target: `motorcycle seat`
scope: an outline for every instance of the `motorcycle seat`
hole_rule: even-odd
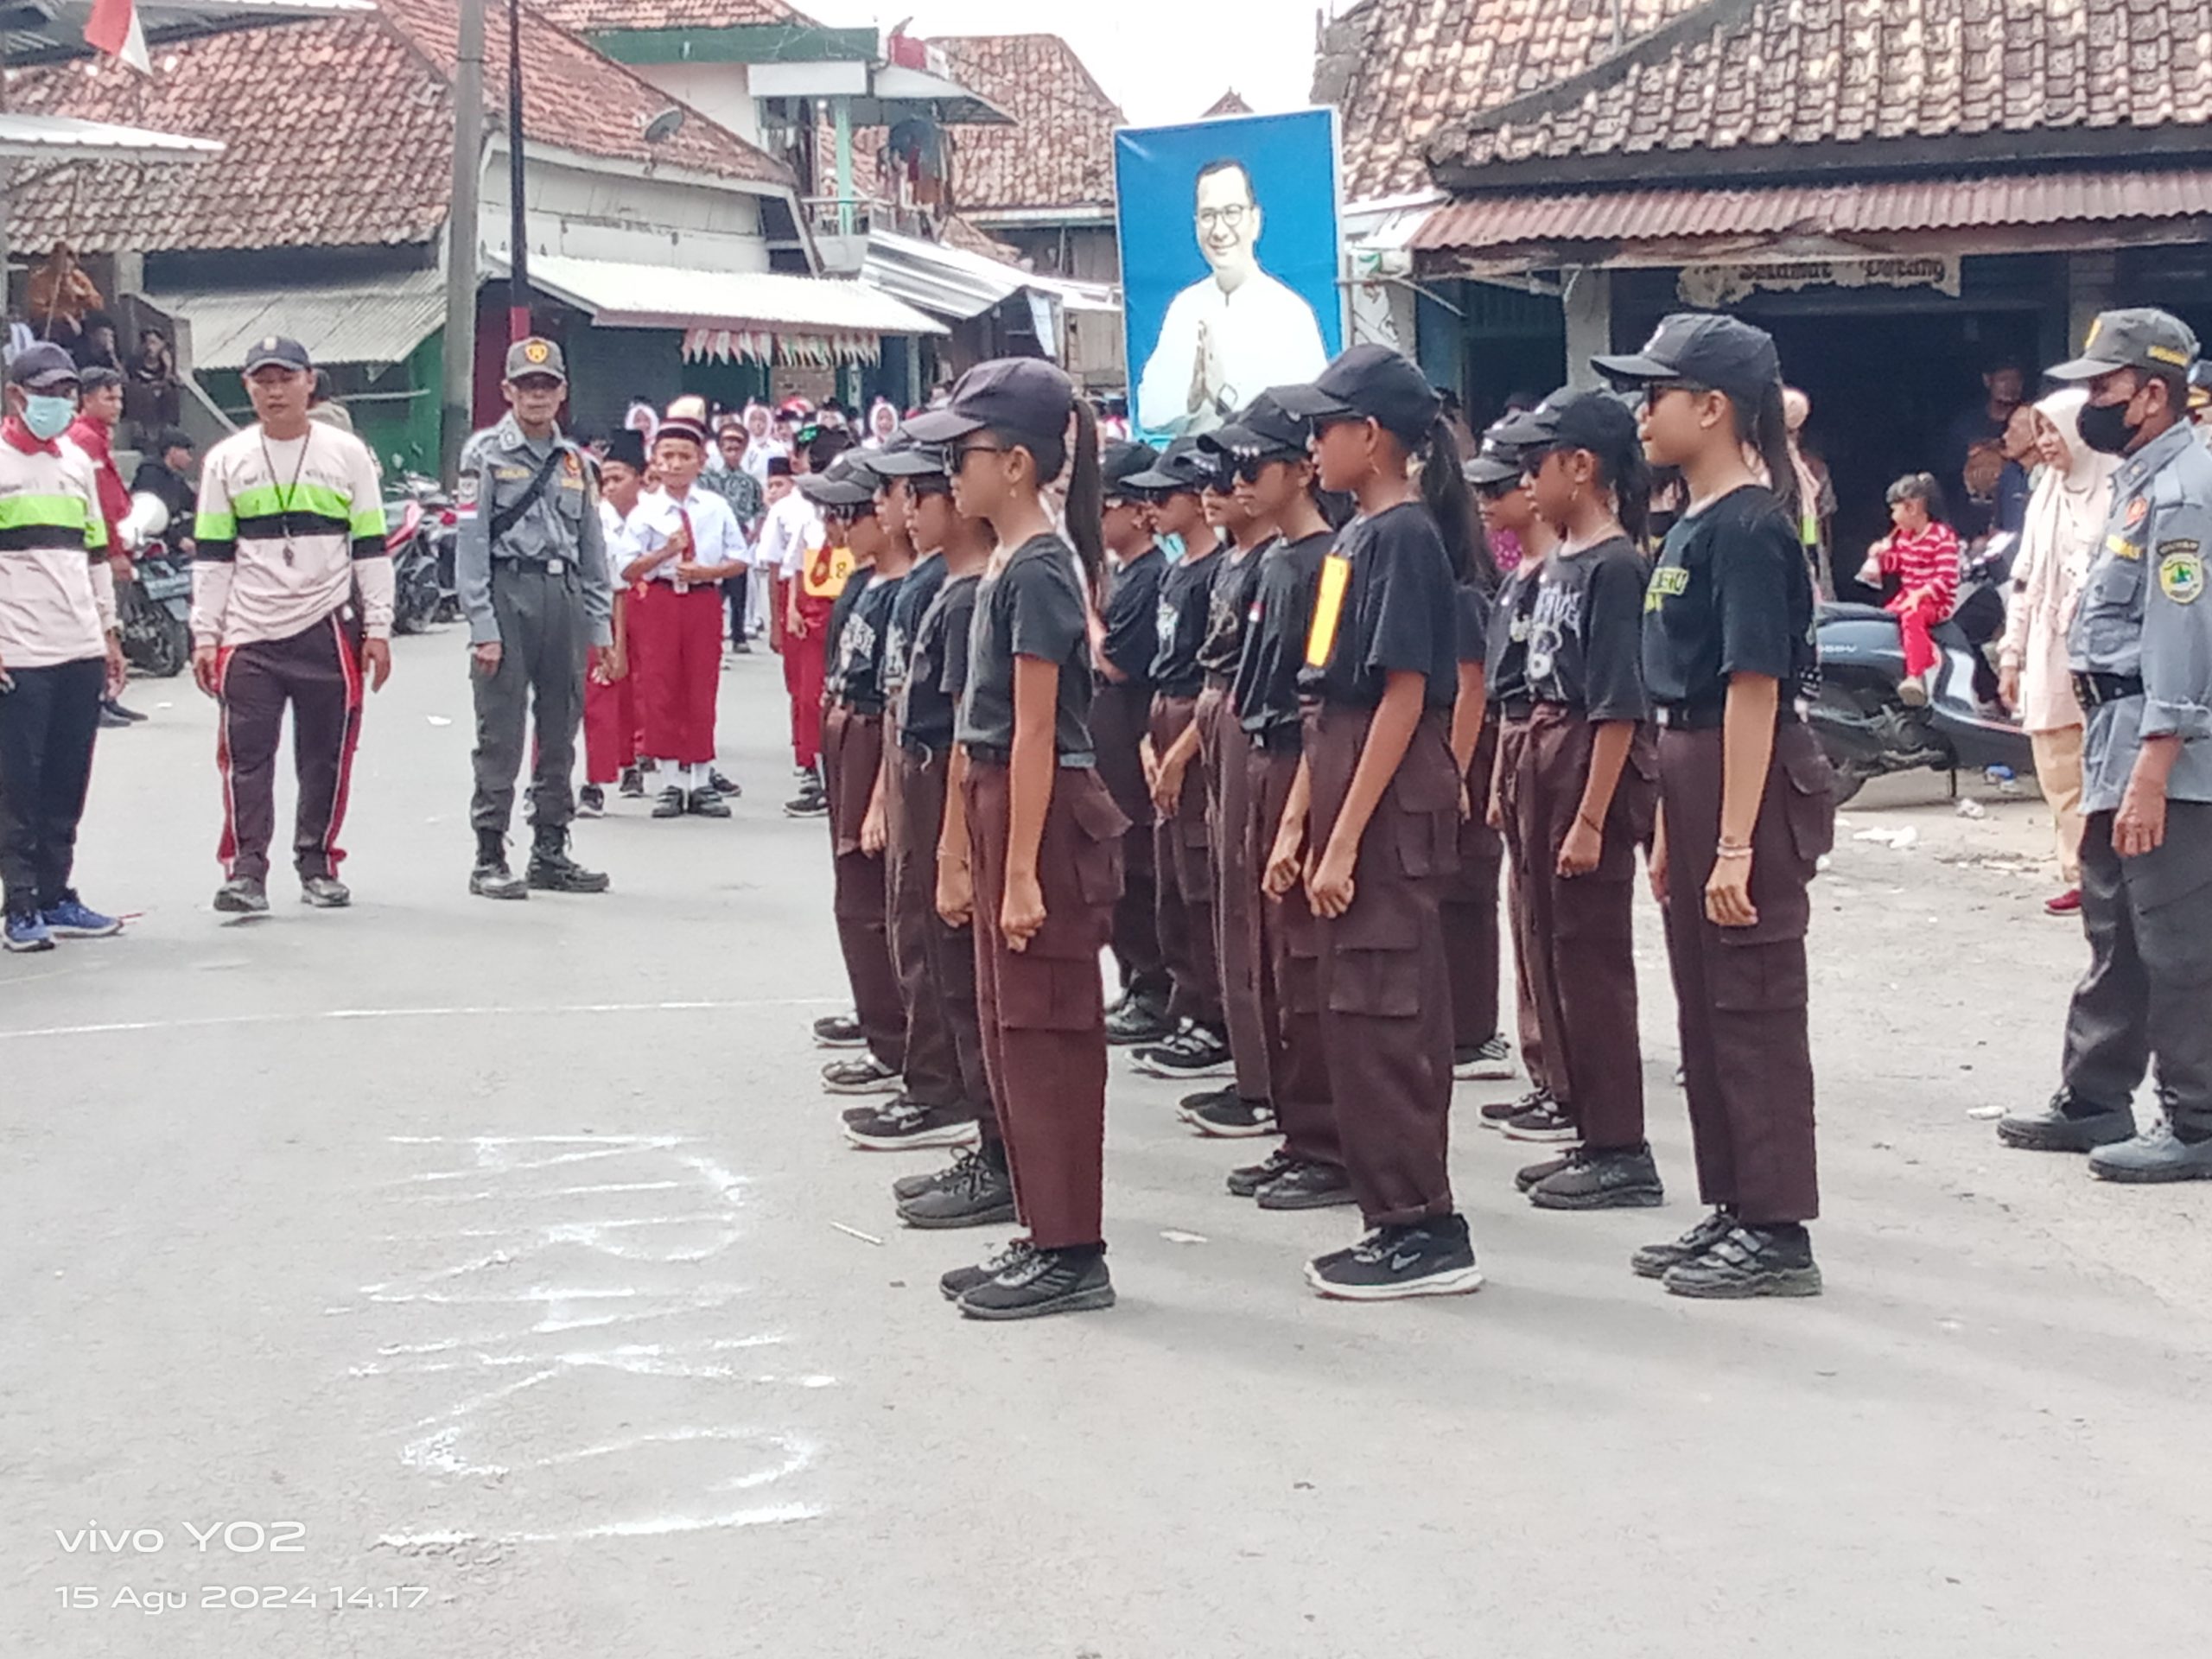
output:
[[[1821,604],[1818,608],[1818,620],[1821,621],[1838,620],[1894,620],[1892,614],[1881,607],[1846,601],[1831,601]]]

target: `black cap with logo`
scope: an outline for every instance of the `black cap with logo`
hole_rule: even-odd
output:
[[[1155,496],[1179,493],[1198,493],[1208,489],[1223,491],[1228,488],[1219,455],[1207,448],[1197,436],[1177,437],[1152,467],[1127,476],[1121,481],[1124,491],[1140,491]]]
[[[863,506],[874,506],[876,480],[872,472],[858,459],[858,451],[849,451],[837,456],[824,472],[803,475],[798,480],[797,488],[809,499],[834,512],[849,515]]]
[[[1313,422],[1286,409],[1282,397],[1298,389],[1287,387],[1264,391],[1244,410],[1233,416],[1226,425],[1199,438],[1200,444],[1233,458],[1244,461],[1305,456],[1313,429]]]
[[[979,430],[992,429],[1057,442],[1063,439],[1075,402],[1074,385],[1058,367],[1038,359],[1001,359],[982,363],[967,372],[955,385],[946,407],[921,413],[907,423],[907,430],[919,443],[943,444]]]
[[[1485,432],[1478,454],[1464,464],[1463,471],[1468,483],[1474,487],[1493,489],[1510,483],[1517,483],[1524,474],[1520,449],[1501,440],[1498,435],[1500,423]]]
[[[1414,364],[1397,352],[1375,343],[1353,346],[1334,359],[1311,385],[1275,389],[1274,394],[1285,411],[1319,425],[1347,419],[1371,419],[1411,448],[1427,442],[1441,407],[1441,399]]]
[[[1640,447],[1637,416],[1619,397],[1606,391],[1563,388],[1545,399],[1535,409],[1507,417],[1490,429],[1494,437],[1527,462],[1537,459],[1542,452],[1557,449],[1586,449],[1600,455],[1618,456]]]
[[[304,346],[296,340],[285,337],[268,335],[256,341],[247,351],[242,372],[249,376],[264,367],[276,366],[302,371],[310,370],[313,366],[310,356]]]
[[[1667,316],[1639,353],[1593,357],[1591,363],[1604,375],[1618,385],[1677,381],[1725,393],[1738,404],[1756,406],[1769,391],[1779,391],[1782,377],[1779,356],[1770,335],[1754,326],[1719,314],[1678,313]]]
[[[1102,458],[1102,479],[1104,495],[1109,499],[1125,497],[1133,493],[1124,487],[1132,477],[1154,468],[1161,459],[1160,452],[1148,443],[1136,441],[1121,441],[1107,444]]]
[[[2105,311],[2092,322],[2082,356],[2047,371],[2051,378],[2071,382],[2088,380],[2128,367],[2156,374],[2186,375],[2198,359],[2200,348],[2196,335],[2182,321],[2158,308],[2139,308]]]

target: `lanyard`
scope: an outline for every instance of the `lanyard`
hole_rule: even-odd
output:
[[[296,563],[296,553],[291,533],[291,512],[296,500],[296,493],[313,436],[314,423],[310,423],[307,431],[301,439],[301,448],[291,482],[282,489],[279,497],[280,517],[283,526],[283,556],[288,567]],[[276,485],[277,471],[264,428],[259,430],[259,442],[272,487]]]

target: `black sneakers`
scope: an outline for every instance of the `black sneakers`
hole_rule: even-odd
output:
[[[2019,1149],[2084,1153],[2130,1140],[2136,1134],[2133,1110],[2125,1104],[2113,1108],[2076,1099],[2069,1090],[2062,1087],[2041,1109],[2008,1113],[1998,1122],[1997,1133],[2001,1144]]]
[[[1515,1117],[1552,1104],[1551,1096],[1544,1088],[1538,1086],[1524,1096],[1515,1099],[1486,1103],[1479,1108],[1480,1125],[1485,1128],[1502,1130],[1506,1123]]]
[[[658,791],[651,815],[654,819],[675,819],[684,815],[686,802],[686,793],[681,787],[671,785],[664,787]]]
[[[721,793],[711,788],[690,791],[684,797],[684,810],[690,815],[725,820],[732,817],[731,809]]]
[[[1455,1048],[1452,1069],[1456,1080],[1505,1080],[1515,1075],[1510,1043],[1500,1035],[1494,1034],[1481,1044]]]
[[[1736,1300],[1764,1297],[1807,1297],[1821,1294],[1821,1276],[1812,1255],[1808,1236],[1802,1224],[1786,1224],[1768,1226],[1735,1225],[1701,1253],[1668,1268],[1662,1281],[1669,1293],[1690,1298]]]
[[[950,1168],[927,1179],[920,1191],[901,1198],[896,1211],[905,1224],[921,1230],[944,1230],[1002,1224],[1016,1218],[1014,1196],[1001,1148],[991,1147],[968,1154]]]
[[[832,1062],[822,1070],[824,1090],[836,1095],[898,1094],[901,1085],[901,1073],[879,1061],[872,1052],[864,1052],[847,1060]]]
[[[1664,1202],[1664,1189],[1648,1144],[1629,1148],[1599,1150],[1580,1147],[1567,1155],[1565,1166],[1535,1182],[1526,1190],[1532,1204],[1541,1210],[1591,1211],[1616,1208],[1655,1207]]]
[[[709,787],[715,792],[725,797],[740,798],[743,792],[741,785],[726,776],[717,770],[709,768]]]
[[[302,902],[309,907],[321,909],[342,909],[350,906],[352,896],[349,888],[334,876],[327,874],[311,874],[301,878]]]
[[[1377,1227],[1351,1249],[1314,1258],[1306,1268],[1307,1282],[1321,1295],[1330,1299],[1369,1301],[1467,1294],[1478,1290],[1483,1282],[1464,1217],[1455,1215],[1411,1224]]]
[[[1272,1103],[1263,1100],[1249,1100],[1235,1094],[1233,1090],[1224,1091],[1227,1098],[1217,1097],[1180,1112],[1180,1116],[1200,1135],[1214,1138],[1251,1138],[1274,1133],[1276,1121]]]
[[[957,1301],[964,1294],[996,1277],[1001,1272],[1018,1266],[1035,1252],[1035,1247],[1027,1237],[1016,1237],[994,1251],[977,1266],[951,1269],[940,1277],[940,1291],[946,1299]]]
[[[1341,1166],[1306,1161],[1294,1161],[1279,1175],[1257,1188],[1255,1195],[1258,1207],[1264,1210],[1289,1211],[1328,1208],[1357,1204],[1357,1199],[1348,1175]]]
[[[1116,1300],[1105,1262],[1103,1245],[1084,1248],[1036,1249],[958,1298],[957,1306],[963,1316],[982,1320],[1007,1321],[1112,1307]]]
[[[577,792],[577,815],[585,817],[598,817],[603,816],[605,809],[605,793],[602,785],[587,783]]]
[[[478,854],[467,884],[470,893],[499,900],[525,899],[528,895],[528,884],[512,872],[505,855],[505,836],[494,830],[478,830]]]
[[[643,798],[645,791],[642,772],[635,766],[622,769],[618,785],[618,792],[623,798]]]
[[[1225,1188],[1231,1195],[1242,1198],[1255,1198],[1260,1189],[1300,1166],[1300,1161],[1279,1147],[1260,1163],[1232,1169],[1224,1179]]]
[[[1175,1028],[1164,1010],[1141,997],[1128,995],[1108,1012],[1104,1024],[1108,1045],[1120,1046],[1156,1043],[1171,1035]]]
[[[1637,1276],[1662,1280],[1672,1268],[1701,1255],[1735,1229],[1734,1217],[1717,1210],[1705,1217],[1675,1241],[1639,1248],[1631,1257],[1631,1269]]]
[[[607,893],[611,884],[607,874],[588,870],[576,862],[568,852],[566,830],[541,826],[536,830],[533,851],[525,870],[526,886],[532,889],[575,894],[594,894]]]
[[[1579,1138],[1579,1130],[1564,1108],[1547,1096],[1538,1103],[1503,1122],[1503,1132],[1509,1140],[1536,1144],[1573,1142]]]
[[[785,816],[798,818],[826,817],[829,808],[826,794],[820,784],[810,775],[798,796],[784,804]]]
[[[1516,1189],[1525,1194],[1543,1181],[1571,1167],[1580,1147],[1572,1147],[1560,1155],[1524,1166],[1516,1173],[1515,1179]]]
[[[227,880],[219,887],[213,899],[213,909],[219,912],[237,915],[260,915],[267,913],[269,907],[264,882],[261,879],[247,876],[238,876]]]
[[[815,1045],[821,1048],[836,1050],[861,1048],[865,1046],[865,1035],[855,1012],[822,1017],[812,1023],[811,1033]]]
[[[845,1136],[855,1147],[868,1150],[893,1150],[963,1146],[975,1141],[979,1132],[972,1109],[925,1105],[900,1096],[882,1109],[846,1122]]]
[[[1131,1059],[1136,1070],[1153,1076],[1171,1078],[1196,1078],[1230,1076],[1234,1070],[1231,1054],[1225,1039],[1219,1033],[1186,1019],[1173,1033],[1154,1046],[1136,1048]]]

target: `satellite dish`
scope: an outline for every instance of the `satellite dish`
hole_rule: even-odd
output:
[[[654,116],[645,123],[643,130],[644,138],[648,144],[663,143],[676,134],[684,124],[686,111],[680,106],[672,106]]]

